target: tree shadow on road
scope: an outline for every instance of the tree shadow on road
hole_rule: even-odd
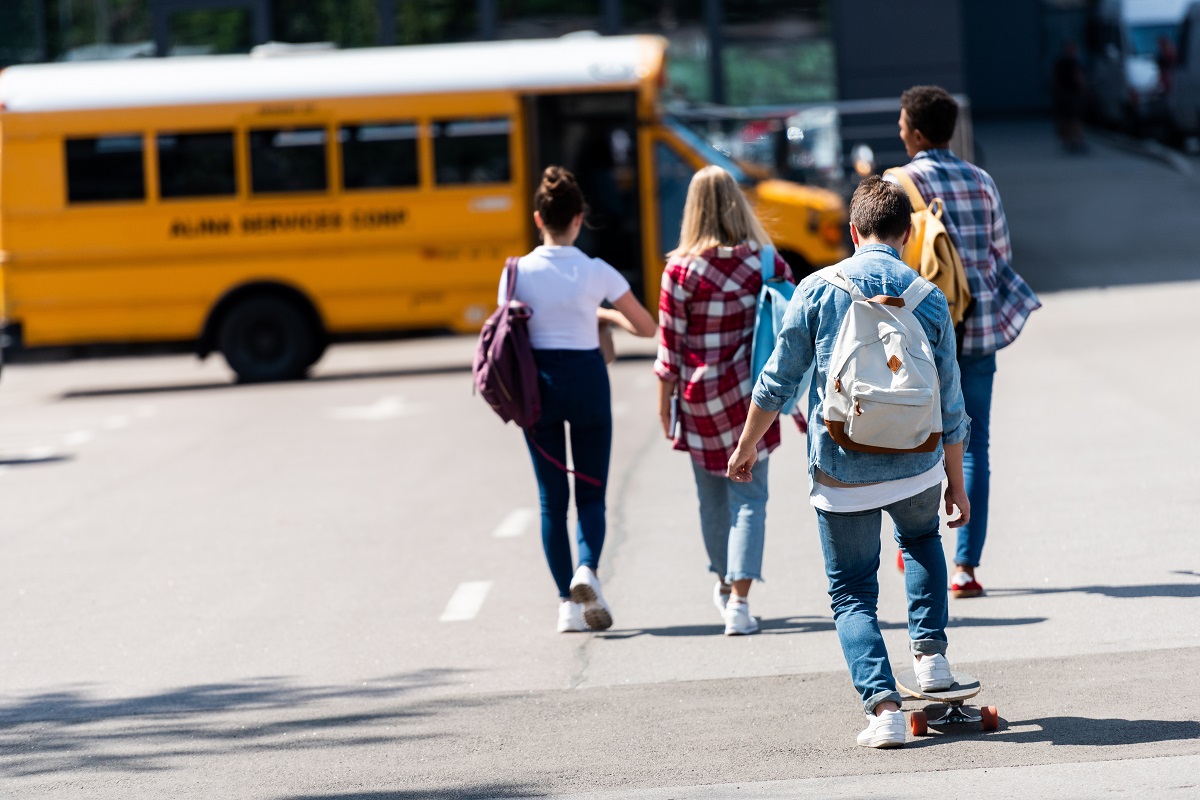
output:
[[[304,686],[276,676],[236,682],[193,685],[134,697],[98,697],[87,687],[73,687],[0,701],[0,773],[11,777],[96,771],[152,772],[183,767],[195,758],[272,751],[299,751],[396,743],[441,735],[419,729],[417,725],[439,714],[449,701],[411,698],[406,695],[452,683],[462,671],[430,669],[343,686]],[[453,700],[457,707],[473,704],[474,700]]]
[[[1004,734],[994,737],[995,741],[1017,744],[1045,742],[1055,745],[1102,746],[1144,744],[1174,741],[1195,741],[1200,738],[1200,722],[1189,720],[1133,720],[1114,718],[1094,718],[1064,716],[1019,720],[1006,720]]]
[[[1170,583],[1117,586],[1096,585],[1075,587],[999,588],[989,587],[987,594],[998,597],[1013,597],[1017,596],[1074,593],[1090,594],[1113,598],[1137,599],[1150,598],[1200,598],[1200,582],[1196,583]],[[1184,571],[1176,574],[1189,574]]]
[[[594,638],[618,640],[647,636],[674,637],[704,637],[724,634],[724,626],[719,624],[685,625],[651,628],[610,630],[606,632],[593,634]],[[767,635],[828,632],[837,630],[831,617],[815,616],[769,618],[759,618],[760,633]],[[951,617],[950,627],[1002,627],[1039,624],[1048,620],[1044,617],[1003,617],[993,618],[971,617]],[[881,630],[907,629],[907,621],[893,622],[879,620]]]
[[[152,385],[146,386],[103,387],[65,391],[58,396],[58,400],[63,400],[142,395],[242,389],[249,387],[261,387],[266,384],[249,384],[232,381],[214,381],[201,383]],[[472,366],[468,363],[382,370],[371,370],[322,374],[291,382],[280,382],[274,385],[289,383],[302,386],[334,382],[424,377],[446,375],[469,374]]]

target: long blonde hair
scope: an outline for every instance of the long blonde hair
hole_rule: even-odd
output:
[[[760,246],[772,244],[770,239],[732,175],[720,166],[710,165],[697,172],[690,182],[683,213],[679,244],[668,256],[693,257],[708,249],[719,246],[734,247],[745,242],[754,242]]]

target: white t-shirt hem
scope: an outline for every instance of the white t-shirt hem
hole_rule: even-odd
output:
[[[946,478],[944,462],[939,461],[934,468],[912,477],[861,486],[835,487],[824,485],[813,480],[810,495],[810,503],[816,508],[833,513],[851,513],[881,508],[925,491],[934,486],[939,486]]]

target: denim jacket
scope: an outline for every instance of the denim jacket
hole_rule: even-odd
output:
[[[957,362],[954,331],[944,294],[936,288],[914,311],[929,340],[940,382],[943,435],[936,451],[927,453],[879,454],[846,451],[834,442],[825,427],[822,410],[830,358],[843,320],[852,302],[849,293],[812,274],[799,285],[785,313],[784,327],[772,355],[753,388],[753,402],[765,411],[778,411],[793,393],[815,357],[816,365],[808,398],[810,424],[808,431],[810,473],[814,466],[838,481],[849,484],[865,484],[912,477],[934,468],[944,458],[942,443],[953,444],[967,440],[970,420],[965,413]],[[839,265],[868,298],[880,294],[900,296],[917,274],[901,261],[893,248],[882,244],[867,244]]]

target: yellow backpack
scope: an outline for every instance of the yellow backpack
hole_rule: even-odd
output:
[[[944,202],[936,197],[927,205],[911,177],[901,168],[893,168],[885,171],[884,176],[893,176],[905,190],[913,207],[911,233],[901,255],[903,261],[925,278],[935,284],[946,296],[953,324],[959,326],[969,311],[972,299],[962,261],[941,219],[944,209]]]

